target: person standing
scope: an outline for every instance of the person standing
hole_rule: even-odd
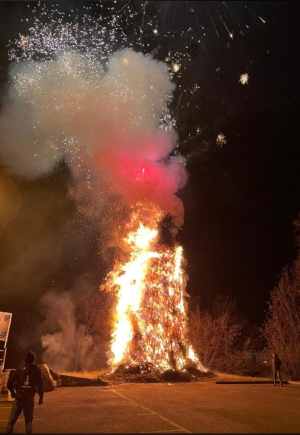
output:
[[[283,383],[281,374],[282,364],[282,363],[277,353],[274,352],[273,355],[272,364],[274,380],[274,386],[276,386],[277,380],[277,373],[279,378],[281,386],[283,387]]]
[[[25,363],[21,368],[10,371],[7,387],[15,401],[13,403],[7,426],[4,433],[12,433],[14,426],[23,410],[25,421],[25,433],[32,433],[33,427],[34,397],[36,392],[38,392],[39,398],[38,404],[41,405],[43,402],[44,389],[43,391],[42,373],[35,363],[36,356],[33,351],[29,351],[25,357]]]

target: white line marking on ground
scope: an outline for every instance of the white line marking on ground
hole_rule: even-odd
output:
[[[142,416],[153,415],[150,413],[139,413],[135,414],[136,413],[132,414],[126,414],[129,416],[134,416],[138,415]]]
[[[182,431],[177,430],[173,430],[165,431],[167,430],[162,430],[160,431],[155,431],[141,432],[138,433],[182,433]]]
[[[185,433],[193,433],[168,419],[162,416],[154,411],[139,404],[135,402],[127,397],[123,395],[117,391],[112,389],[115,393],[124,398],[136,406],[138,406],[143,409],[150,412],[152,414],[156,415],[163,420],[167,422],[178,429],[179,430],[184,432]],[[160,431],[158,432],[154,432],[157,433],[162,432]],[[170,431],[166,431],[167,434]]]
[[[50,404],[50,407],[48,403],[47,405],[47,409],[69,408],[82,408],[83,404],[73,405],[63,405]],[[90,404],[90,403],[86,406],[91,407],[99,407],[99,404]],[[42,411],[44,409],[45,411],[45,406],[43,409],[40,408],[38,409]]]

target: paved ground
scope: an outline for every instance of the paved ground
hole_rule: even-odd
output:
[[[35,408],[34,433],[41,433],[300,433],[300,384],[293,383],[283,387],[266,384],[216,384],[212,382],[194,382],[196,383],[152,384],[124,384],[112,386],[86,387],[62,387],[52,392],[46,393],[44,404]],[[12,403],[3,401],[3,396],[0,405],[0,433],[4,430]],[[15,433],[24,432],[24,420],[21,416],[15,427]]]

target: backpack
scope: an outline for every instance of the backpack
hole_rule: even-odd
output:
[[[23,397],[33,393],[35,390],[33,386],[31,385],[30,380],[31,375],[30,370],[28,367],[25,366],[20,369],[17,377],[16,388],[17,395]]]

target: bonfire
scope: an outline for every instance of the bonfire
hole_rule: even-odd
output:
[[[123,376],[127,381],[129,373],[152,381],[167,380],[190,380],[208,373],[207,369],[199,361],[188,339],[187,295],[186,288],[187,277],[184,271],[184,259],[183,248],[176,242],[176,237],[180,229],[176,224],[176,217],[170,214],[163,215],[162,211],[154,207],[155,214],[152,218],[143,219],[143,214],[136,211],[132,213],[130,222],[126,228],[127,234],[123,240],[127,249],[127,257],[125,261],[117,261],[101,288],[102,291],[113,291],[116,296],[116,303],[113,330],[108,364],[112,367],[109,373],[109,377]]]

